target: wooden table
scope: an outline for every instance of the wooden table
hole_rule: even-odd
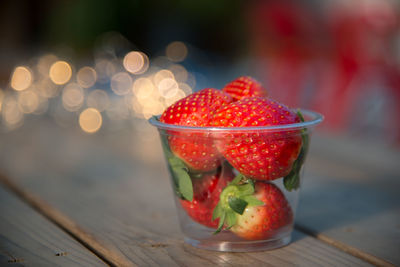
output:
[[[127,266],[203,266],[207,265],[260,266],[367,266],[371,265],[386,266],[400,265],[400,155],[399,151],[372,141],[342,138],[316,134],[313,138],[305,173],[292,243],[286,247],[266,252],[244,253],[226,253],[206,251],[189,246],[182,241],[167,173],[156,131],[144,123],[136,122],[134,126],[114,131],[105,129],[98,134],[89,136],[74,128],[62,129],[49,120],[41,119],[27,123],[22,129],[2,135],[0,145],[0,266],[80,266],[100,266],[104,265]]]

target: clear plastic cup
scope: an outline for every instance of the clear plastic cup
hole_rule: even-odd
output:
[[[240,252],[267,250],[287,245],[291,239],[299,192],[303,178],[303,168],[309,145],[312,129],[324,119],[321,115],[312,111],[300,110],[305,120],[299,123],[275,126],[230,128],[210,127],[195,127],[181,126],[162,123],[155,116],[148,121],[158,129],[169,171],[181,228],[186,242],[196,247],[210,250]]]

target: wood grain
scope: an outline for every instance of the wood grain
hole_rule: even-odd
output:
[[[296,225],[296,229],[300,231],[316,238],[341,250],[354,256],[364,260],[376,266],[389,267],[395,267],[395,265],[391,263],[379,258],[365,252],[361,250],[344,243],[343,243],[328,236],[314,231],[297,223]]]
[[[114,223],[113,235],[108,236],[106,240],[110,246],[110,251],[114,251],[112,243],[117,244],[120,250],[130,258],[131,262],[127,261],[122,263],[116,262],[114,258],[109,256],[112,254],[106,252],[102,256],[106,262],[114,266],[124,266],[136,264],[142,266],[151,266],[155,265],[168,266],[202,266],[209,264],[240,266],[246,266],[250,264],[254,266],[280,266],[284,265],[288,266],[292,265],[301,266],[319,266],[323,265],[340,266],[367,266],[368,264],[355,257],[349,255],[342,252],[296,230],[293,235],[293,241],[290,245],[283,248],[272,251],[251,253],[224,253],[207,251],[195,248],[183,243],[180,236],[164,238],[162,233],[159,235],[147,229],[142,225],[137,226]],[[67,228],[71,227],[70,233],[78,226],[75,223],[71,226],[71,221],[43,201],[33,195],[22,190],[3,176],[1,180],[5,185],[18,193],[26,202],[31,204],[48,218],[53,221],[58,221]],[[135,244],[129,246],[129,235],[121,235],[123,232],[134,227],[134,235],[130,237],[132,240],[136,240]],[[88,234],[80,230],[79,236]],[[88,240],[89,245],[98,241]],[[98,255],[95,244],[92,249]],[[19,258],[14,258],[17,262],[23,260]],[[92,225],[97,224],[97,222],[92,221]],[[177,226],[177,221],[172,224]],[[103,246],[102,250],[108,250]],[[79,241],[85,238],[78,238]],[[169,223],[167,220],[163,223]]]
[[[349,250],[355,248],[376,258],[400,266],[400,197],[398,189],[400,188],[400,154],[399,150],[382,146],[375,143],[346,138],[327,139],[316,136],[313,141],[312,148],[307,164],[297,219],[298,223],[310,231],[324,237],[324,240],[334,240],[349,246]]]
[[[62,229],[84,246],[95,254],[106,263],[112,266],[133,266],[133,264],[129,261],[119,252],[105,247],[91,235],[76,224],[76,223],[66,216],[41,199],[17,186],[14,182],[5,176],[0,174],[0,182],[23,200],[23,201]]]
[[[16,266],[14,265],[29,266],[105,266],[106,264],[84,247],[32,209],[12,194],[0,186],[0,266]]]
[[[323,265],[342,266],[369,266],[367,262],[343,252],[312,237],[296,232],[292,244],[283,248],[267,252],[247,253],[225,253],[205,251],[184,244],[179,228],[166,168],[161,158],[160,145],[156,135],[147,134],[144,139],[134,138],[133,134],[128,132],[104,136],[88,136],[51,127],[45,123],[31,129],[29,142],[25,134],[16,132],[11,138],[2,138],[1,147],[8,154],[0,157],[0,169],[15,180],[26,191],[32,192],[69,217],[81,227],[87,230],[109,250],[118,250],[132,262],[140,266],[202,266],[211,264],[241,266],[253,265],[258,266],[319,266]],[[146,160],[140,159],[143,154]]]

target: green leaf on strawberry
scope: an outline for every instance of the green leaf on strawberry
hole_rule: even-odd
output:
[[[165,135],[161,135],[162,144],[164,152],[168,162],[168,167],[172,176],[174,185],[175,192],[179,198],[184,199],[191,201],[193,200],[193,187],[191,179],[189,173],[189,169],[184,162],[173,154],[170,150],[168,144],[167,138]]]
[[[243,214],[244,211],[248,204],[248,202],[240,198],[233,196],[232,196],[228,198],[228,203],[230,208],[235,212],[239,214]]]
[[[250,179],[246,178],[243,174],[238,174],[232,181],[221,193],[219,201],[213,212],[213,220],[219,218],[219,223],[218,228],[214,234],[218,233],[224,229],[226,230],[229,229],[235,225],[237,220],[237,216],[242,215],[245,210],[248,206],[259,206],[264,205],[264,202],[257,199],[254,195],[254,182]]]
[[[225,220],[226,224],[226,228],[227,230],[234,226],[236,224],[237,220],[236,214],[232,213],[227,213],[226,216]]]
[[[259,200],[255,197],[251,195],[249,196],[245,196],[241,198],[248,203],[248,206],[257,206],[264,205],[264,202],[260,201],[262,200]]]
[[[236,219],[235,223],[229,230],[241,238],[248,240],[265,240],[277,235],[276,234],[276,230],[280,229],[285,226],[291,225],[293,221],[293,213],[289,204],[284,195],[277,186],[271,183],[263,181],[254,181],[254,194],[245,198],[253,198],[265,204],[261,205],[251,206],[251,201],[248,199],[245,200],[249,203],[242,215],[235,213]],[[228,228],[228,221],[226,218],[225,229]]]
[[[230,183],[230,185],[239,185],[240,183],[243,179],[247,179],[246,178],[243,174],[239,173]]]
[[[172,157],[168,159],[168,160],[172,169],[172,173],[175,178],[178,182],[178,187],[179,191],[186,200],[192,201],[193,199],[193,187],[191,179],[188,173],[188,169],[184,163],[183,162],[183,161],[176,157]]]
[[[301,130],[302,134],[302,143],[303,143],[298,157],[294,163],[293,164],[292,169],[288,175],[284,177],[283,184],[284,182],[284,187],[289,191],[295,190],[299,188],[300,184],[300,171],[306,157],[307,151],[308,153],[309,140],[309,136],[306,128],[305,128]],[[299,109],[297,112],[297,114],[301,121],[303,122],[305,121],[303,116]]]
[[[204,173],[201,178],[193,178],[193,174],[189,172],[193,185],[193,200],[189,201],[184,199],[180,199],[179,202],[181,206],[188,216],[194,221],[207,227],[217,229],[219,220],[212,220],[213,212],[219,201],[221,193],[226,186],[233,180],[235,176],[230,168],[224,164],[221,168],[218,168],[216,172],[210,173]]]

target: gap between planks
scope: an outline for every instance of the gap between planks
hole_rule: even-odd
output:
[[[130,261],[123,255],[117,251],[111,250],[100,243],[91,235],[82,229],[73,221],[59,211],[48,204],[44,201],[32,194],[24,190],[4,175],[0,173],[0,182],[11,191],[15,193],[22,200],[59,227],[92,252],[110,266],[135,266],[135,264]],[[300,231],[351,255],[377,266],[391,267],[396,266],[382,259],[362,251],[358,249],[333,239],[323,234],[314,231],[300,224],[296,224],[295,229]]]
[[[51,206],[41,199],[30,193],[24,190],[6,176],[0,173],[0,182],[7,188],[18,196],[22,201],[26,203],[60,228],[106,263],[111,266],[137,266],[130,261],[123,255],[117,251],[109,249],[99,242],[91,235],[78,226],[76,223],[59,211]]]
[[[378,257],[374,256],[356,248],[331,238],[329,236],[319,233],[308,228],[303,225],[299,224],[295,224],[295,229],[305,234],[313,237],[321,241],[339,249],[351,255],[361,259],[372,264],[376,266],[387,267],[396,267],[395,265]]]

